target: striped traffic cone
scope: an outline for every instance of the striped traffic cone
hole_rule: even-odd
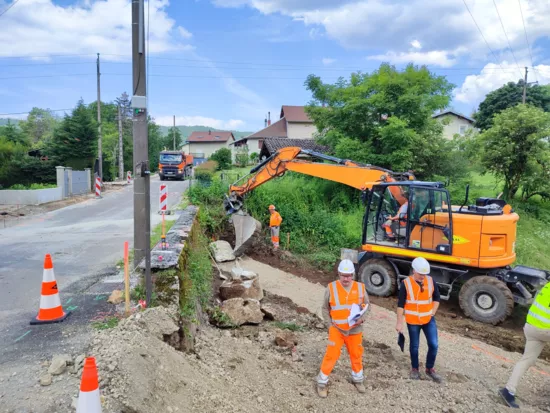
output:
[[[30,325],[62,322],[70,313],[70,311],[65,312],[61,305],[57,284],[54,273],[52,260],[50,254],[45,254],[43,277],[39,311],[37,316],[31,320]]]
[[[76,413],[100,413],[102,412],[99,386],[98,373],[94,357],[88,357],[85,361],[81,381],[80,391],[78,400]]]

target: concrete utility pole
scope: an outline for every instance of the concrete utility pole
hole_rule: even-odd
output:
[[[124,181],[124,170],[123,149],[123,139],[122,120],[120,102],[118,105],[118,118],[119,140],[119,178]]]
[[[523,103],[525,106],[525,98],[527,95],[527,66],[525,66],[525,81],[523,83]]]
[[[175,152],[176,148],[176,144],[175,129],[175,114],[173,117],[173,149]]]
[[[146,61],[144,19],[144,0],[132,0],[132,43],[133,65],[133,94],[132,98],[133,118],[133,159],[135,171],[134,190],[134,267],[138,266],[145,257],[146,302],[150,304],[152,292],[150,245],[150,178],[148,154],[147,98],[146,93]]]
[[[97,109],[98,131],[98,157],[99,163],[98,167],[99,175],[103,184],[102,163],[102,139],[101,116],[101,109],[100,105],[101,101],[100,94],[100,55],[101,54],[97,53]]]

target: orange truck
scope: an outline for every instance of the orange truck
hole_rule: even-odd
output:
[[[160,180],[162,181],[170,178],[178,180],[183,180],[189,177],[191,177],[193,164],[193,155],[187,155],[182,151],[161,151],[159,157],[159,167],[158,165]]]

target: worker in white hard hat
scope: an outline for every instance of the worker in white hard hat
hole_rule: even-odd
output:
[[[428,350],[425,368],[426,375],[437,383],[442,381],[441,377],[437,374],[434,368],[438,347],[438,334],[435,316],[440,303],[440,294],[437,284],[430,275],[430,265],[424,257],[417,257],[412,262],[412,275],[402,281],[399,290],[396,331],[402,333],[404,320],[407,324],[410,343],[411,368],[410,379],[420,380],[419,363],[419,352],[420,330],[424,332],[428,345]]]
[[[328,394],[327,387],[329,376],[340,356],[342,346],[345,344],[351,360],[351,380],[359,393],[365,393],[362,359],[363,352],[362,337],[362,326],[366,312],[368,308],[369,300],[364,284],[360,282],[354,281],[355,267],[351,260],[343,259],[338,266],[338,280],[329,284],[325,292],[323,307],[323,318],[328,329],[328,345],[317,378],[317,392],[320,397],[326,398]],[[358,313],[356,318],[349,320],[352,312],[352,306],[355,314],[357,310],[364,311],[363,314]]]

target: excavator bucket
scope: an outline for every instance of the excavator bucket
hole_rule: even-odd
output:
[[[249,215],[241,211],[240,211],[232,215],[231,219],[234,227],[235,237],[235,242],[234,255],[239,256],[245,253],[247,249],[255,243],[261,231],[261,223]]]

